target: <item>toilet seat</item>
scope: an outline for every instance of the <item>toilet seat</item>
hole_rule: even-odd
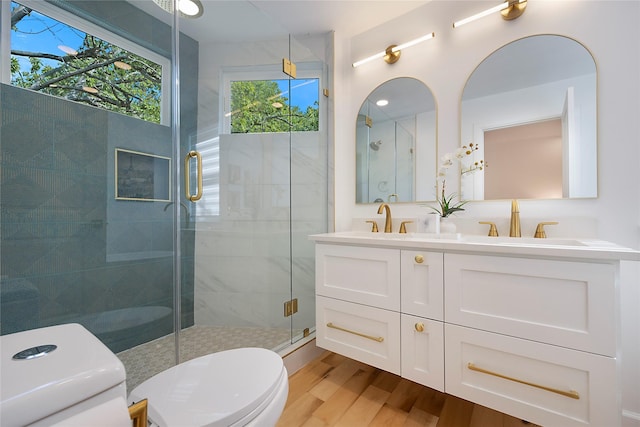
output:
[[[248,424],[272,405],[279,406],[277,416],[279,416],[286,401],[288,386],[287,372],[281,357],[272,351],[260,348],[241,348],[210,354],[182,363],[156,375],[135,388],[131,393],[128,400],[129,404],[148,398],[148,413],[150,421],[162,427],[183,426],[227,426]]]

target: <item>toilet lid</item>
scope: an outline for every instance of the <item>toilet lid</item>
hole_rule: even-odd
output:
[[[240,348],[211,354],[182,363],[149,379],[134,389],[129,396],[129,403],[147,398],[149,418],[161,426],[228,426],[250,413],[264,402],[277,387],[284,368],[282,358],[273,351],[260,348]]]

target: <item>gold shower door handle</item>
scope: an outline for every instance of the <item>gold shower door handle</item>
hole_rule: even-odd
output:
[[[200,153],[192,149],[185,157],[184,162],[184,179],[185,197],[190,201],[194,202],[200,200],[203,194],[202,162],[202,158]],[[190,189],[190,165],[192,157],[196,157],[197,167],[197,172],[196,176],[197,182],[197,193],[194,195],[191,194]]]
[[[512,377],[481,368],[470,362],[469,362],[467,366],[470,370],[494,376],[511,381],[526,385],[562,395],[568,397],[579,400],[580,396],[578,392],[573,390],[566,391],[530,382]]]

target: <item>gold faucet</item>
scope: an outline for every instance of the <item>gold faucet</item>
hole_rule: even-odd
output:
[[[388,204],[384,203],[379,206],[377,213],[382,214],[384,208],[386,214],[384,232],[388,233],[392,232],[392,219],[391,214],[390,207]]]
[[[521,231],[519,211],[518,203],[516,199],[512,200],[511,215],[510,228],[509,237],[521,237]]]

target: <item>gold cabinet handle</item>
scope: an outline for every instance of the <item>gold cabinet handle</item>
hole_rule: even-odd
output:
[[[470,370],[494,376],[511,381],[545,390],[551,392],[575,399],[580,399],[580,396],[578,392],[573,390],[567,391],[557,389],[522,380],[478,367],[474,363],[469,362],[467,366]]]
[[[189,200],[193,202],[200,200],[203,194],[202,162],[202,158],[200,153],[192,149],[185,157],[184,162],[184,178],[185,197]],[[197,181],[197,192],[194,196],[190,192],[190,161],[192,157],[196,157],[197,167],[197,173],[196,177]]]
[[[420,322],[419,322],[415,324],[415,330],[418,332],[423,332],[425,328],[424,327],[424,323]]]
[[[414,258],[415,262],[419,264],[423,263],[424,262],[424,258],[423,255],[416,255]]]
[[[331,322],[329,322],[328,324],[327,322],[327,327],[345,332],[352,334],[372,340],[380,343],[384,341],[384,337],[377,337],[365,334],[351,330],[341,327],[335,325]]]

